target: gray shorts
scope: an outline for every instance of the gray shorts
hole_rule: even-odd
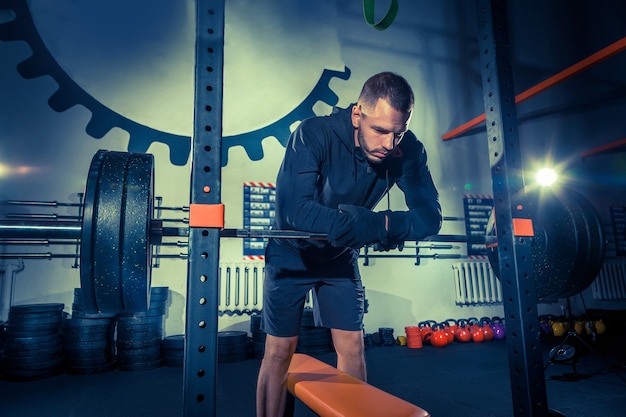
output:
[[[358,253],[348,253],[328,263],[307,263],[298,256],[270,241],[266,253],[266,258],[261,329],[272,336],[289,337],[298,335],[303,308],[308,292],[313,289],[314,318],[316,326],[353,331],[363,330],[364,300],[364,290],[358,269]]]

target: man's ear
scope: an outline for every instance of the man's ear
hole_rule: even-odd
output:
[[[361,114],[359,106],[355,104],[352,108],[351,114],[351,118],[352,124],[355,129],[359,127],[359,119],[360,121]]]

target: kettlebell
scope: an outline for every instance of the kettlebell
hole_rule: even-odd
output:
[[[494,334],[493,330],[491,326],[491,320],[487,317],[482,317],[480,320],[482,330],[484,334],[484,341],[490,341],[494,339]]]
[[[457,327],[456,320],[452,319],[448,319],[440,324],[443,326],[443,330],[446,332],[448,343],[452,343],[454,340],[454,335]],[[450,325],[450,321],[452,321],[455,323],[452,325]]]
[[[583,335],[585,332],[585,326],[584,322],[580,321],[576,321],[574,325],[574,329],[577,335]]]
[[[484,334],[482,328],[479,323],[477,318],[473,317],[472,317],[467,320],[470,324],[470,331],[472,339],[472,341],[476,343],[480,343],[484,341]]]
[[[467,320],[463,319],[461,319],[457,321],[458,327],[455,333],[455,340],[462,343],[466,343],[471,341],[472,337],[467,324]]]
[[[419,327],[421,331],[422,341],[425,344],[430,344],[430,340],[432,335],[433,330],[429,321],[423,321],[418,323],[418,327]]]
[[[501,318],[497,316],[496,316],[491,319],[491,323],[494,335],[494,339],[499,340],[505,339],[506,335],[506,328]]]
[[[602,334],[606,332],[606,326],[603,321],[604,320],[601,319],[593,321],[593,325],[595,328],[597,334]]]
[[[544,317],[540,317],[540,321],[539,322],[541,330],[544,335],[551,336],[552,334],[552,329],[548,317],[542,316]]]
[[[440,323],[432,326],[433,331],[430,340],[431,346],[440,347],[445,347],[448,343],[448,334],[444,328],[444,323]]]
[[[554,336],[559,337],[563,336],[566,332],[567,331],[565,327],[563,322],[557,321],[552,321],[551,326],[552,332]]]

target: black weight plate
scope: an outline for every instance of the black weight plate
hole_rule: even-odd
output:
[[[64,347],[64,356],[67,360],[70,358],[75,359],[98,358],[111,358],[113,349],[108,347],[107,348],[87,349],[74,349],[70,347]]]
[[[152,346],[160,346],[162,338],[152,338],[154,339],[138,340],[131,341],[121,340],[116,340],[116,346],[120,349],[137,349]]]
[[[605,252],[605,239],[602,225],[598,214],[589,201],[579,193],[571,191],[571,196],[581,209],[585,222],[588,239],[587,256],[585,264],[581,273],[581,278],[573,290],[573,294],[577,294],[587,288],[595,279],[599,273],[603,264]]]
[[[181,368],[184,366],[184,359],[180,358],[170,358],[164,357],[163,359],[163,363],[166,367]]]
[[[107,372],[111,371],[115,369],[115,363],[111,362],[106,363],[89,365],[82,366],[78,365],[65,366],[65,372],[70,375],[93,375]]]
[[[45,370],[55,369],[63,365],[64,360],[62,356],[58,355],[57,357],[49,358],[43,358],[45,360],[28,363],[23,363],[7,362],[3,363],[3,370],[26,370],[30,371]]]
[[[554,292],[550,297],[554,299],[571,296],[578,293],[577,288],[580,282],[585,280],[584,272],[585,274],[586,264],[590,255],[589,235],[585,216],[580,206],[573,198],[573,191],[565,189],[554,191],[558,198],[570,215],[574,226],[570,237],[575,243],[576,256],[569,276],[564,275],[560,277],[561,283],[559,287],[560,292]]]
[[[24,366],[39,367],[39,363],[46,363],[59,360],[59,358],[62,358],[62,349],[57,350],[57,351],[49,353],[40,353],[34,356],[9,356],[3,355],[3,364],[10,364],[10,366]]]
[[[243,343],[247,341],[247,333],[242,331],[222,331],[218,333],[218,345],[239,344]]]
[[[554,347],[550,351],[550,356],[551,360],[558,362],[562,361],[566,361],[570,359],[575,355],[576,351],[574,347],[570,345],[565,344],[563,345]]]
[[[76,356],[72,357],[65,357],[65,363],[66,367],[75,367],[92,366],[108,364],[113,362],[113,356],[109,354],[110,355],[98,355],[91,357]]]
[[[322,347],[296,347],[296,352],[301,353],[303,353],[309,355],[319,355],[333,351],[331,346],[324,346]]]
[[[164,365],[162,359],[159,359],[149,362],[132,363],[126,364],[118,364],[117,368],[121,371],[145,371],[159,368]]]
[[[97,198],[102,162],[108,151],[104,150],[99,150],[92,159],[88,173],[84,195],[80,251],[80,278],[82,303],[87,313],[98,313],[98,307],[95,293],[96,293],[93,268],[96,230],[95,217],[97,214]]]
[[[2,375],[4,379],[10,382],[17,382],[32,381],[56,376],[62,374],[64,370],[63,366],[59,366],[51,369],[24,370],[10,369],[12,370],[7,369],[3,370]]]
[[[44,347],[38,346],[33,348],[23,349],[4,349],[1,355],[5,358],[34,357],[53,355],[52,356],[59,354],[63,351],[63,343],[56,343]]]
[[[167,286],[159,286],[157,287],[151,287],[151,289],[150,290],[152,295],[161,294],[169,294],[169,287]]]
[[[54,346],[62,342],[61,336],[58,333],[53,335],[22,337],[5,337],[4,348],[6,350],[43,349]]]
[[[93,327],[97,327],[108,328],[114,324],[114,321],[109,317],[102,317],[100,318],[88,318],[90,319],[82,318],[74,318],[66,319],[64,323],[64,328],[76,328]]]
[[[157,308],[150,307],[147,311],[127,313],[121,313],[117,315],[122,318],[129,317],[137,317],[135,318],[150,317],[163,316],[166,312],[166,306],[161,307]]]
[[[241,352],[232,354],[219,354],[218,357],[218,363],[232,363],[244,361],[248,359],[248,353],[246,350],[245,352]]]
[[[122,292],[124,311],[139,312],[148,310],[150,297],[152,252],[150,238],[151,223],[154,211],[153,203],[154,181],[153,156],[149,154],[132,153],[129,157],[125,178],[125,196],[121,206],[123,219],[122,242]]]
[[[33,333],[44,332],[48,331],[51,333],[58,332],[61,327],[61,322],[60,320],[57,322],[42,323],[22,324],[25,322],[21,322],[17,324],[12,321],[7,324],[6,329],[7,332],[12,333],[26,332],[27,333],[31,332]]]
[[[261,330],[261,315],[256,314],[250,316],[250,331],[253,333]]]
[[[126,331],[118,330],[117,337],[117,341],[130,341],[128,342],[137,341],[142,341],[155,339],[157,338],[162,339],[163,335],[163,331],[159,329],[155,330],[137,331],[130,332]]]
[[[159,316],[143,316],[139,317],[139,316],[134,315],[129,317],[127,316],[118,316],[117,318],[118,326],[132,326],[152,324],[161,323],[163,322],[163,317]]]
[[[73,345],[77,345],[84,342],[92,342],[112,340],[113,338],[106,333],[89,333],[87,334],[63,335],[63,343],[69,346]]]
[[[184,348],[185,340],[184,335],[172,335],[164,338],[162,342],[164,348],[169,349],[182,349]]]
[[[148,354],[161,353],[161,343],[156,343],[149,346],[137,348],[119,348],[119,346],[117,351],[118,355],[141,355]]]
[[[589,285],[597,273],[589,276],[591,269],[599,271],[604,250],[601,227],[599,220],[593,211],[586,207],[584,197],[571,190],[564,188],[557,191],[546,189],[528,194],[526,203],[533,221],[534,233],[531,246],[531,254],[537,299],[547,300],[570,296],[576,294]],[[488,253],[489,261],[495,273],[499,276],[498,250],[493,250]],[[596,266],[589,267],[589,261]]]
[[[534,275],[537,297],[541,299],[556,296],[562,292],[562,288],[568,285],[576,260],[578,247],[576,237],[576,223],[563,201],[554,194],[551,189],[546,189],[539,193],[534,195],[531,204],[532,216],[535,235],[531,247],[531,257],[533,261]]]
[[[330,328],[320,327],[304,327],[299,329],[299,335],[302,336],[308,336],[327,337],[331,337],[331,332]],[[393,337],[393,335],[391,332],[391,337]]]
[[[24,338],[35,337],[56,336],[60,336],[60,328],[51,328],[34,331],[33,330],[29,331],[10,330],[8,327],[5,332],[5,336],[8,338]]]
[[[65,345],[66,350],[72,349],[79,350],[98,350],[96,349],[104,350],[113,346],[112,341],[104,340],[96,340],[94,341],[84,341],[68,344]]]
[[[61,315],[57,315],[44,317],[29,317],[29,315],[17,315],[9,315],[8,325],[15,326],[43,325],[58,326],[63,322],[63,318]]]
[[[256,332],[252,332],[252,340],[255,341],[262,342],[264,343],[266,339],[267,335],[267,333],[259,331],[254,331]]]
[[[72,316],[73,318],[94,319],[112,318],[116,316],[116,313],[89,313],[79,309],[76,309],[73,304]]]
[[[118,338],[135,337],[134,335],[142,333],[154,333],[158,332],[162,337],[163,333],[163,328],[162,324],[158,323],[151,324],[140,325],[128,326],[118,326],[117,330]]]
[[[314,316],[314,310],[309,308],[305,308],[302,313],[301,321],[300,323],[300,327],[315,327]]]
[[[249,349],[249,342],[246,340],[245,342],[233,344],[222,344],[218,345],[218,349],[217,350],[219,355],[226,355],[235,354],[243,352],[247,352]]]
[[[163,354],[164,358],[167,358],[180,359],[184,358],[184,349],[173,349],[169,348],[171,349],[163,349]]]
[[[39,304],[35,304],[15,305],[10,308],[10,313],[17,314],[32,314],[57,312],[58,313],[62,312],[64,305],[63,303],[43,303]]]
[[[105,313],[118,312],[124,310],[122,291],[122,261],[123,205],[125,189],[124,179],[130,154],[119,152],[106,152],[100,166],[100,175],[98,179],[98,187],[94,203],[93,240],[92,278],[98,310]]]

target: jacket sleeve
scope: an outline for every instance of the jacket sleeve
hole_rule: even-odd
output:
[[[320,126],[316,125],[312,127],[303,121],[291,135],[285,151],[285,155],[277,177],[276,225],[280,229],[287,229],[298,230],[316,233],[327,233],[337,227],[346,228],[349,217],[334,207],[328,207],[318,202],[319,184],[321,177],[321,167],[328,160],[327,147],[322,142],[328,139]]]
[[[438,192],[433,182],[427,162],[427,154],[422,144],[418,141],[419,148],[415,152],[415,157],[409,160],[404,164],[401,177],[397,180],[397,185],[404,193],[408,211],[394,211],[388,214],[389,220],[388,239],[394,241],[420,240],[428,236],[437,234],[441,228],[442,218]]]

